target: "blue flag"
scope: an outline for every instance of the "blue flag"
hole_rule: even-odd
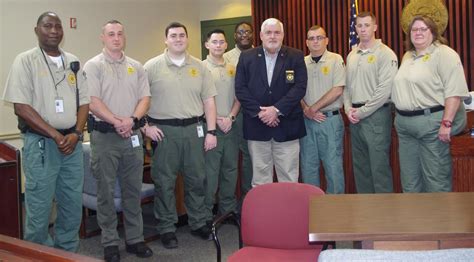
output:
[[[358,37],[356,31],[356,18],[358,13],[358,9],[357,0],[351,0],[350,19],[349,41],[349,52],[358,42]]]

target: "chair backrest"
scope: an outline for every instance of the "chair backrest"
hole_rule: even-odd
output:
[[[315,186],[305,184],[284,182],[261,185],[256,187],[249,191],[244,200],[242,208],[241,228],[243,243],[247,246],[253,246],[283,249],[314,249],[315,246],[309,244],[308,236],[309,232],[309,199],[311,195],[324,195],[324,191]]]
[[[97,196],[97,179],[92,175],[91,164],[91,147],[90,143],[87,142],[82,144],[83,148],[84,164],[84,178],[83,193],[93,196]],[[117,179],[114,194],[114,198],[116,198],[120,199],[121,197],[121,193],[120,186]]]

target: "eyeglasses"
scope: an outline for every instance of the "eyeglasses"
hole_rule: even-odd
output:
[[[245,35],[251,35],[252,33],[252,31],[250,30],[238,30],[236,33],[242,36]]]
[[[430,29],[427,27],[422,27],[418,28],[413,28],[412,27],[411,32],[415,33],[418,32],[424,33],[428,31]]]
[[[309,42],[310,41],[313,41],[318,40],[316,41],[321,41],[327,38],[326,36],[315,36],[317,37],[312,36],[310,37],[308,37]]]

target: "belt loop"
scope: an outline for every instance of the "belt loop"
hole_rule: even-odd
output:
[[[431,112],[430,108],[426,108],[428,109],[424,109],[424,116],[428,116],[432,113]]]

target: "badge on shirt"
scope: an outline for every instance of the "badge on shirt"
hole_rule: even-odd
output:
[[[328,66],[324,66],[321,68],[321,72],[325,75],[328,75],[330,72],[330,68]]]
[[[376,56],[374,55],[369,55],[367,59],[367,62],[370,64],[374,63],[376,60]]]
[[[294,70],[286,70],[286,83],[294,83]]]
[[[131,75],[135,72],[135,68],[131,66],[128,66],[127,68],[127,72],[130,76]]]
[[[199,71],[195,68],[190,68],[189,71],[189,75],[192,77],[197,77],[199,75]]]
[[[235,75],[235,70],[233,69],[228,69],[228,71],[227,72],[230,77],[234,77]]]
[[[425,54],[422,59],[423,62],[427,62],[430,58],[430,55],[429,54]]]
[[[56,113],[63,113],[64,111],[64,101],[62,97],[56,97],[55,100],[55,109]]]
[[[197,126],[197,134],[199,138],[205,137],[204,136],[204,130],[202,125],[200,124],[198,125]]]
[[[75,85],[76,81],[76,79],[75,75],[71,72],[72,73],[69,73],[67,78],[70,85]]]
[[[140,142],[138,136],[139,135],[133,135],[132,137],[131,135],[131,139],[132,147],[134,148],[140,146]]]

